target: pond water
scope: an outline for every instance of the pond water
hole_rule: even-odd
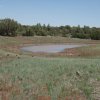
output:
[[[74,45],[70,44],[72,45],[67,44],[69,45],[65,44],[60,45],[62,44],[56,45],[58,44],[55,45],[44,45],[30,46],[21,48],[22,51],[27,51],[37,53],[38,52],[51,53],[55,53],[59,52],[64,51],[64,49],[76,48],[77,47],[86,46],[81,44],[82,45]]]

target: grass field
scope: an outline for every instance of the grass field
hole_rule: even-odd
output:
[[[84,40],[76,39],[72,39],[61,37],[0,37],[0,100],[99,100],[100,98],[100,41]],[[62,43],[72,43],[77,44],[75,43],[82,44],[92,44],[89,46],[66,50],[63,52],[54,55],[48,54],[36,54],[24,52],[21,52],[19,49],[20,47],[35,44],[43,44],[45,43],[49,44]],[[73,55],[68,55],[71,54]]]

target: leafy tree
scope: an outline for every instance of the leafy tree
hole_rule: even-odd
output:
[[[55,36],[71,37],[75,38],[88,39],[92,38],[90,39],[100,40],[100,28],[93,27],[91,28],[88,26],[80,27],[80,25],[72,27],[68,25],[62,26],[56,27],[58,26],[50,26],[49,24],[47,25],[43,24],[42,26],[40,23],[37,23],[37,25],[31,25],[33,26],[26,25],[22,25],[18,23],[12,19],[8,18],[4,18],[6,19],[1,19],[0,22],[0,35],[5,36],[14,36],[18,35],[27,36],[35,36],[33,35],[42,36],[48,36],[46,35]]]
[[[32,27],[28,26],[24,26],[25,30],[24,28],[24,33],[21,35],[26,36],[34,36],[34,30],[33,32]]]
[[[90,34],[91,39],[96,40],[100,40],[100,29],[94,28],[92,30],[91,36]]]
[[[6,18],[8,19],[4,19],[0,20],[0,35],[7,36],[16,36],[17,35],[16,32],[17,29],[19,24],[15,21],[12,19]]]

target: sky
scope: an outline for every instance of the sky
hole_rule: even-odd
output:
[[[22,24],[28,25],[32,25],[37,23],[46,24],[46,25],[49,24],[53,26],[57,26],[66,25],[76,26],[78,25],[82,26],[86,25],[92,27],[100,27],[100,0],[0,0],[0,19],[7,18],[15,19],[17,21]]]

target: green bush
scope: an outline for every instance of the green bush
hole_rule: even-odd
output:
[[[100,40],[100,31],[97,31],[91,34],[91,39],[96,40]]]
[[[25,36],[34,36],[34,33],[31,28],[26,28],[25,32],[21,35]]]
[[[79,33],[73,33],[72,36],[73,38],[77,38],[86,39],[90,38],[89,34]]]
[[[7,19],[0,20],[0,35],[5,36],[16,36],[16,34],[17,36],[16,31],[18,27],[18,23],[12,19],[7,18]]]

